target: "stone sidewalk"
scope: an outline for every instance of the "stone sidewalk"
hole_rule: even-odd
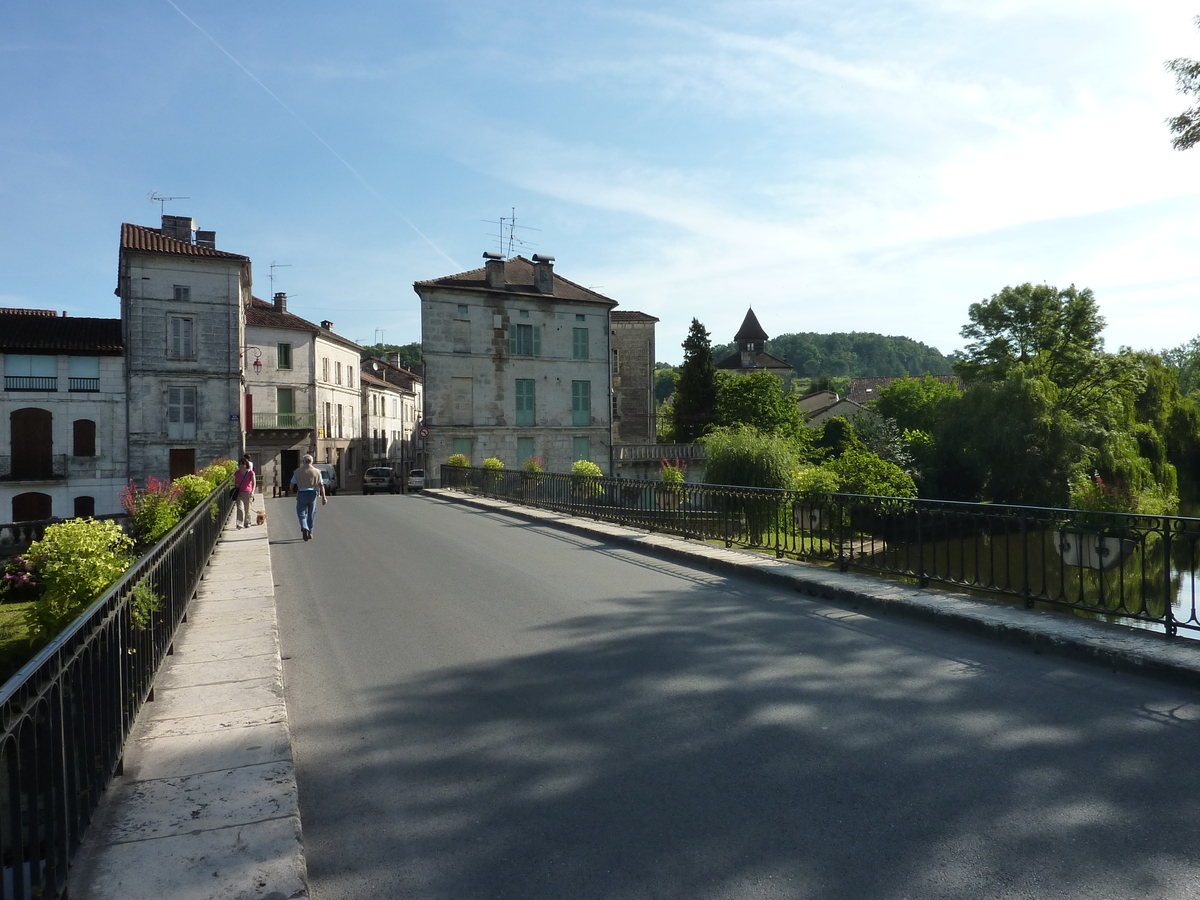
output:
[[[309,896],[296,787],[283,689],[273,581],[266,525],[235,531],[230,517],[199,588],[154,687],[154,701],[143,706],[126,747],[123,773],[109,786],[69,873],[69,900],[282,900]]]

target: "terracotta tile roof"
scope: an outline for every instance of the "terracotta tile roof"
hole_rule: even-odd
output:
[[[0,352],[76,352],[91,355],[120,355],[124,350],[120,319],[69,317],[59,317],[51,311],[18,311],[2,310],[0,314]]]
[[[289,312],[277,312],[273,303],[262,300],[253,296],[251,306],[246,312],[246,324],[294,329],[316,333],[320,331],[319,326]]]
[[[613,310],[610,314],[611,321],[615,323],[628,322],[659,322],[661,319],[639,311]]]
[[[534,285],[534,262],[518,255],[505,261],[505,285],[502,290],[509,293],[530,294],[536,296],[604,304],[610,307],[618,305],[614,300],[568,280],[555,272],[554,277],[554,294],[548,295],[539,293]],[[482,267],[474,270],[439,278],[416,282],[414,287],[451,287],[470,290],[493,291],[487,284],[485,277],[486,268]]]
[[[865,377],[851,378],[849,391],[845,398],[859,404],[864,404],[878,398],[879,392],[895,381],[906,376],[891,376],[889,377]],[[955,384],[962,390],[962,383],[957,375],[939,375],[934,376],[940,383]]]
[[[165,236],[160,229],[152,228],[124,222],[121,227],[121,249],[163,253],[222,259],[249,261],[249,257],[215,249]]]

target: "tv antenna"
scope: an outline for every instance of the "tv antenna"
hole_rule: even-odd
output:
[[[152,191],[148,196],[149,201],[160,205],[160,214],[165,214],[165,202],[181,199],[191,199],[190,197],[174,196],[162,196],[156,191]]]
[[[280,267],[291,267],[293,264],[278,264],[273,261],[270,265],[270,273],[269,275],[271,287],[271,293],[273,299],[274,297],[274,269]]]
[[[498,221],[498,233],[488,235],[497,240],[498,250],[504,258],[512,257],[514,248],[521,249],[536,247],[536,244],[522,239],[515,234],[516,228],[541,232],[541,229],[516,224],[515,207],[513,207],[511,217],[500,217]],[[487,222],[491,220],[481,220]]]

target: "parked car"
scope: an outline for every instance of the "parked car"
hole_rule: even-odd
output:
[[[365,471],[362,483],[362,491],[363,495],[386,491],[393,494],[399,491],[400,484],[398,476],[391,468],[383,467],[371,467]]]
[[[330,496],[336,495],[339,485],[337,471],[335,467],[331,464],[325,463],[315,463],[314,467],[321,471],[322,483],[325,488],[326,494]]]
[[[407,481],[407,486],[409,491],[421,491],[425,486],[425,469],[412,469],[409,473]]]

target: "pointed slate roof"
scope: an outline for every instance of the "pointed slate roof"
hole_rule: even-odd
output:
[[[735,342],[747,342],[752,343],[768,341],[768,336],[760,324],[751,308],[747,312],[746,316],[738,332],[734,337]]]

